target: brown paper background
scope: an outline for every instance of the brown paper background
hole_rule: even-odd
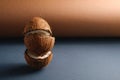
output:
[[[33,17],[36,16],[40,16],[47,20],[48,22],[52,28],[54,35],[58,37],[119,37],[120,35],[120,1],[118,0],[0,0],[0,37],[19,37],[24,35],[22,34],[24,25]]]

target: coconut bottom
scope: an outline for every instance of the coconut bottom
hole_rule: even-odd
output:
[[[45,54],[48,56],[42,59],[40,58],[37,59],[30,56],[29,56],[27,51],[25,51],[25,55],[24,53],[25,59],[26,61],[29,66],[35,69],[40,69],[46,66],[51,62],[53,55],[51,51],[47,52],[49,53],[49,57],[47,53]],[[45,56],[45,55],[44,54],[44,56]]]

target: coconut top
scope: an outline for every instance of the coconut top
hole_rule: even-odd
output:
[[[52,34],[51,28],[50,27],[48,23],[47,24],[47,20],[46,22],[43,18],[39,17],[33,17],[33,18],[26,26],[25,24],[24,30],[24,34],[25,34],[32,31],[38,30],[42,30],[47,31],[51,34]]]

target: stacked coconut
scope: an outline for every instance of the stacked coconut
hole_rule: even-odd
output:
[[[55,42],[55,38],[53,36],[52,38],[52,33],[51,29],[49,25],[45,20],[40,17],[34,17],[26,26],[25,24],[24,31],[24,41],[25,45],[27,48],[25,52],[25,58],[28,64],[32,67],[36,69],[40,69],[44,67],[50,63],[52,59],[53,53],[52,55],[52,51],[51,51],[53,47]]]

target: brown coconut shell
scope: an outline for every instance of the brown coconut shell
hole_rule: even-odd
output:
[[[43,30],[48,31],[51,35],[52,33],[52,32],[48,23],[47,24],[47,20],[46,22],[43,18],[39,17],[33,17],[33,18],[24,28],[24,34],[25,34],[31,31],[38,30]]]
[[[28,35],[24,37],[24,42],[26,46],[29,51],[36,54],[37,55],[42,55],[45,53],[43,52],[51,51],[53,47],[55,42],[55,38],[50,36],[41,36],[38,34],[30,34],[32,35]]]
[[[52,51],[51,53],[47,58],[43,59],[35,59],[31,57],[28,55],[27,50],[24,55],[25,57],[25,59],[29,66],[35,69],[40,69],[48,65],[51,61],[53,56]]]

